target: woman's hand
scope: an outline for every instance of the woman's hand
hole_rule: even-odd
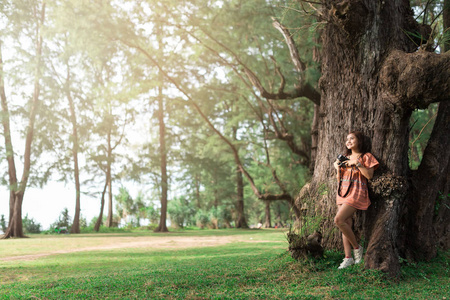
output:
[[[334,168],[337,170],[339,170],[340,167],[338,163],[339,163],[339,160],[336,160],[333,164]]]

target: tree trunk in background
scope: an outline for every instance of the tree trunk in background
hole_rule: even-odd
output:
[[[335,201],[337,186],[333,164],[337,155],[343,151],[344,141],[348,132],[355,129],[363,131],[372,141],[372,152],[379,161],[380,166],[371,182],[371,198],[372,204],[367,212],[358,212],[354,227],[357,235],[362,236],[367,243],[367,252],[365,258],[365,267],[382,270],[394,276],[399,273],[399,257],[405,257],[407,245],[403,237],[406,233],[404,220],[411,220],[415,217],[407,210],[411,207],[410,199],[405,196],[412,190],[409,185],[408,146],[409,118],[414,108],[426,108],[430,103],[448,100],[450,89],[450,56],[428,53],[423,50],[416,52],[421,40],[409,35],[405,32],[420,32],[427,37],[426,27],[421,27],[415,22],[408,0],[388,1],[336,1],[325,0],[322,13],[328,20],[323,33],[323,47],[322,76],[319,83],[322,97],[318,113],[318,134],[316,158],[311,184],[306,185],[297,201],[297,207],[304,209],[310,217],[325,217],[321,224],[325,247],[341,248],[341,238],[333,223],[336,207]],[[435,199],[431,196],[426,199],[431,205]],[[440,168],[436,176],[443,176]],[[427,251],[433,253],[434,244]],[[434,138],[430,138],[430,143],[436,142]],[[444,158],[444,165],[449,161]]]
[[[106,177],[106,184],[108,188],[108,213],[106,221],[106,226],[110,228],[113,227],[113,203],[112,182],[112,172],[111,168],[112,164],[112,154],[111,133],[111,127],[108,131],[107,138],[107,156]]]
[[[66,88],[66,94],[69,102],[70,112],[70,118],[72,125],[73,129],[72,134],[73,145],[72,152],[74,167],[74,174],[76,195],[76,199],[75,212],[73,221],[70,232],[73,233],[80,233],[80,198],[81,194],[80,187],[79,168],[78,161],[78,149],[79,145],[78,140],[78,133],[77,129],[78,127],[75,108],[74,104],[73,99],[70,92],[70,69],[67,63],[68,72],[66,84],[68,85]]]
[[[265,203],[265,219],[264,228],[271,228],[271,210],[270,212],[271,201],[266,200]]]
[[[236,224],[236,228],[248,228],[248,223],[247,225],[244,209],[244,188],[243,175],[238,165],[236,169],[236,173],[237,179],[236,177],[237,191],[237,200],[236,205],[237,215]]]
[[[17,181],[11,137],[9,115],[4,88],[4,84],[3,71],[1,75],[1,94],[2,108],[4,115],[3,125],[4,127],[5,145],[7,152],[8,168],[10,188],[10,222],[3,238],[18,237],[24,237],[22,221],[22,207],[23,199],[28,183],[31,167],[31,148],[34,136],[35,119],[39,109],[40,81],[41,77],[42,51],[43,40],[41,30],[45,17],[45,2],[42,2],[39,18],[36,23],[35,35],[36,41],[35,71],[34,78],[34,87],[32,99],[30,104],[29,121],[26,131],[23,171],[20,183]],[[3,70],[3,62],[0,63]]]
[[[2,110],[3,118],[2,116],[3,133],[5,141],[6,159],[7,157],[8,166],[9,184],[10,188],[9,223],[11,223],[14,215],[14,206],[15,192],[17,189],[17,179],[15,162],[14,157],[14,153],[11,136],[10,119],[9,114],[9,110],[5,90],[3,72],[2,45],[0,40],[0,94]]]
[[[97,233],[98,232],[102,223],[105,200],[105,196],[107,187],[108,185],[106,180],[104,188],[102,192],[101,201],[101,206],[99,215],[95,224],[94,229]]]
[[[164,106],[163,99],[162,88],[160,85],[159,89],[158,102],[158,114],[160,137],[159,135],[160,143],[161,172],[161,209],[160,222],[158,226],[155,230],[155,232],[168,232],[166,223],[167,213],[168,191],[167,161],[167,156],[165,140],[165,135],[164,110]]]
[[[219,205],[219,199],[217,185],[218,187],[218,178],[217,169],[214,169],[212,174],[214,182],[215,183],[213,193],[214,198],[213,205],[216,210]]]
[[[202,206],[201,205],[200,187],[200,175],[195,175],[194,181],[195,185],[195,191],[196,201],[196,205],[198,209],[201,209]]]
[[[235,204],[236,210],[236,216],[235,227],[238,228],[249,228],[247,223],[246,220],[245,214],[244,195],[244,186],[243,175],[241,169],[239,165],[237,165],[236,168],[236,179],[237,195],[236,206]],[[233,128],[233,140],[237,142],[237,128],[235,125]]]
[[[281,207],[281,203],[277,202],[275,208],[276,206],[275,213],[275,218],[276,220],[275,225],[279,227],[282,226],[283,226],[281,214],[282,214]]]

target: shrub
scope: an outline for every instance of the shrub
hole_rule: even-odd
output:
[[[202,210],[198,210],[195,216],[196,224],[199,228],[203,229],[206,225],[207,226],[210,221],[209,214],[206,212]]]
[[[23,227],[25,233],[40,233],[41,231],[41,225],[34,220],[33,218],[29,218],[27,213],[27,215],[22,219],[22,223]]]
[[[174,198],[173,200],[169,201],[167,211],[170,217],[171,222],[174,227],[178,228],[182,228],[189,223],[190,219],[191,219],[195,212],[195,208],[187,201],[185,197],[180,197],[178,198]]]
[[[67,208],[64,208],[59,217],[57,221],[50,225],[50,231],[61,233],[64,232],[70,232],[70,228],[72,224],[71,221]]]
[[[159,220],[160,216],[160,208],[156,208],[152,206],[154,205],[151,205],[147,207],[146,206],[145,211],[146,215],[150,222],[150,223],[155,224],[157,224]]]
[[[3,232],[6,232],[7,227],[5,218],[3,214],[2,213],[0,220],[0,226]]]

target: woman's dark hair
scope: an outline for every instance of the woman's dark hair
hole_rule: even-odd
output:
[[[347,134],[353,134],[356,138],[358,142],[359,149],[362,155],[363,155],[366,153],[371,151],[371,142],[369,137],[365,136],[362,132],[358,131],[351,131]],[[351,155],[351,150],[346,147],[345,148],[345,155],[347,156]]]

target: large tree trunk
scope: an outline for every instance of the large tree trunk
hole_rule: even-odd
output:
[[[413,173],[412,179],[411,194],[405,204],[408,214],[408,218],[404,221],[406,234],[402,235],[405,237],[405,251],[407,258],[428,260],[436,256],[438,240],[437,232],[442,232],[439,226],[447,227],[450,223],[444,219],[438,220],[439,210],[448,211],[449,209],[445,207],[448,203],[448,178],[450,159],[450,102],[443,102],[439,104],[439,108],[435,124],[428,144],[424,152],[421,164],[418,170]],[[444,234],[444,237],[450,233]]]
[[[405,220],[405,230],[409,233],[404,235],[405,253],[406,257],[416,259],[428,260],[434,257],[437,251],[436,244],[445,249],[450,249],[450,208],[450,200],[448,196],[450,189],[450,151],[448,150],[450,147],[450,101],[440,103],[434,127],[427,146],[424,152],[421,164],[418,170],[413,173],[411,194],[406,204],[406,208],[409,212],[410,218]],[[450,36],[448,32],[450,28],[450,0],[444,1],[443,24],[443,32],[447,31],[447,36]],[[450,42],[447,38],[443,47],[444,52],[450,51]]]
[[[315,201],[315,208],[308,211],[309,215],[326,216],[321,229],[327,247],[341,248],[341,235],[334,229],[333,218],[336,211],[335,201],[337,186],[332,164],[338,153],[342,153],[345,138],[350,129],[362,130],[372,141],[372,152],[380,162],[380,167],[371,183],[371,198],[372,204],[367,212],[358,212],[355,224],[356,235],[362,235],[368,240],[365,267],[379,269],[395,276],[399,271],[399,257],[405,254],[406,246],[401,238],[405,234],[403,221],[415,217],[408,215],[408,200],[405,196],[411,189],[409,184],[408,149],[409,118],[413,109],[427,107],[429,103],[448,100],[450,89],[450,57],[416,50],[421,41],[405,33],[423,31],[414,20],[408,0],[384,1],[345,0],[338,2],[326,0],[323,4],[323,16],[328,19],[323,36],[323,47],[322,76],[320,80],[321,98],[318,117],[318,145],[312,182],[300,193],[309,197],[298,197],[297,207],[308,207],[308,201]],[[434,198],[429,196],[426,200],[431,206]]]
[[[444,249],[450,249],[450,221],[449,223],[450,217],[450,197],[448,197],[450,190],[450,162],[449,160],[446,171],[444,171],[444,174],[447,174],[445,184],[442,189],[438,197],[437,202],[438,210],[435,215],[434,223],[435,231],[435,236],[438,241],[438,245]],[[443,25],[443,29],[447,34],[447,38],[444,44],[444,52],[449,52],[450,50],[450,28],[450,0],[444,0]],[[447,109],[447,123],[449,118],[450,113],[448,113],[450,102],[440,103],[439,110]],[[443,107],[445,104],[445,108]],[[447,150],[448,153],[448,147]]]

